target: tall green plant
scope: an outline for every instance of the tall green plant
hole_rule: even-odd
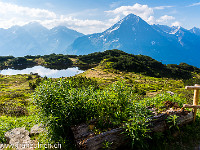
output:
[[[138,128],[133,124],[127,124],[131,122],[130,121],[145,124],[144,120],[147,117],[144,105],[142,104],[138,104],[135,100],[135,95],[133,92],[133,88],[125,85],[125,83],[115,83],[104,89],[98,89],[92,80],[80,77],[76,78],[61,79],[58,81],[53,81],[49,79],[45,81],[38,87],[37,87],[34,95],[34,99],[36,103],[40,110],[41,117],[43,118],[44,122],[49,128],[49,132],[52,139],[56,141],[60,141],[64,139],[63,143],[67,143],[69,144],[71,132],[70,127],[85,122],[92,120],[96,120],[96,128],[100,129],[104,129],[117,127],[122,126],[125,121],[128,131],[132,134],[127,134],[132,137],[132,139],[137,141],[141,138],[139,133],[146,134],[146,127],[142,125]],[[86,87],[84,83],[89,83]],[[135,136],[132,136],[133,132]]]

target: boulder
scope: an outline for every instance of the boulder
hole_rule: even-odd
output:
[[[172,96],[176,93],[169,91],[165,92],[168,93]]]
[[[30,136],[33,136],[45,131],[44,125],[40,124],[37,124],[33,126],[30,131]]]
[[[13,147],[14,147],[18,150],[30,150],[34,148],[30,148],[31,146],[34,142],[30,139],[29,135],[29,131],[25,130],[25,127],[21,128],[16,128],[9,131],[5,133],[5,137],[7,141],[7,144],[9,144]]]

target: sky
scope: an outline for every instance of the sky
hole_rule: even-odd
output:
[[[31,22],[38,22],[44,26],[50,29],[54,27],[59,25],[68,27],[84,34],[90,34],[95,33],[102,32],[110,27],[128,14],[132,13],[139,16],[144,20],[150,24],[158,24],[172,26],[181,26],[187,29],[190,29],[194,27],[200,28],[200,0],[0,0],[0,28],[9,28],[16,25],[22,26]]]

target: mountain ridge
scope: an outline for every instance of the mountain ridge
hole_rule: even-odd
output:
[[[51,29],[47,29],[37,22],[33,22],[23,26],[14,26],[8,29],[0,29],[0,56],[11,55],[15,56],[36,55],[42,55],[54,53],[72,54],[76,54],[80,55],[103,51],[111,49],[117,49],[122,50],[128,53],[135,54],[140,54],[149,56],[153,58],[166,64],[177,64],[183,62],[196,66],[200,67],[199,59],[198,57],[200,53],[200,29],[195,27],[189,30],[185,29],[181,27],[171,27],[164,25],[150,25],[138,16],[133,14],[129,14],[118,22],[103,32],[101,33],[96,33],[88,35],[84,35],[74,30],[69,29],[64,26],[55,27]]]
[[[150,25],[138,16],[130,14],[112,26],[108,29],[101,33],[97,33],[77,38],[72,44],[68,47],[67,52],[73,52],[76,54],[88,54],[94,52],[102,51],[110,49],[119,49],[124,51],[128,53],[137,54],[147,55],[155,59],[167,64],[173,63],[178,64],[178,63],[185,62],[196,66],[200,66],[197,60],[197,56],[192,56],[191,52],[199,54],[198,48],[200,48],[200,37],[192,32],[181,27],[170,27],[162,25]]]
[[[23,26],[14,26],[10,28],[6,29],[1,29],[0,32],[0,54],[1,56],[6,55],[21,56],[30,55],[42,55],[54,53],[64,53],[65,49],[78,37],[83,36],[83,34],[76,31],[63,26],[58,26],[51,29],[48,29],[36,22],[32,22]]]

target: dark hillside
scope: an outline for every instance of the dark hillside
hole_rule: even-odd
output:
[[[129,54],[119,50],[113,49],[115,50],[109,50],[102,52],[96,52],[91,54],[79,56],[79,60],[80,60],[85,63],[90,64],[97,64],[103,61],[104,67],[108,68],[112,68],[117,70],[131,72],[141,73],[145,75],[156,77],[165,77],[179,79],[188,79],[192,77],[192,72],[196,73],[200,73],[200,69],[196,67],[189,65],[185,63],[180,63],[179,65],[175,64],[170,64],[166,65],[148,56],[142,55],[137,55]]]

